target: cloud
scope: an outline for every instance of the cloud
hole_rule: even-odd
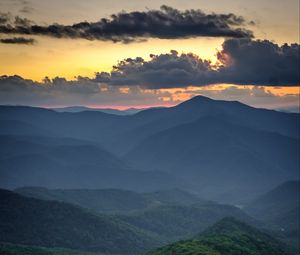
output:
[[[230,84],[253,85],[288,86],[296,86],[300,84],[299,71],[299,44],[285,45],[280,46],[268,40],[263,41],[247,39],[228,39],[223,43],[222,50],[217,54],[218,62],[214,64],[207,60],[203,60],[198,56],[192,53],[186,54],[173,51],[167,54],[154,55],[150,55],[151,59],[147,61],[140,57],[134,58],[128,58],[118,63],[110,73],[104,72],[100,72],[96,73],[95,81],[115,85],[138,86],[151,89],[185,87],[192,86],[202,86],[220,83]]]
[[[223,78],[226,83],[241,84],[270,85],[300,85],[299,67],[300,61],[299,54],[300,44],[290,44],[292,45],[285,44],[281,46],[267,40],[262,41],[256,40],[241,39],[239,40],[228,40],[224,42],[222,51],[218,52],[218,57],[224,66],[225,67],[220,68],[220,78]]]
[[[86,78],[80,77],[76,80],[71,81],[57,77],[53,79],[45,78],[43,82],[37,82],[17,76],[0,76],[0,100],[1,104],[11,104],[41,106],[67,106],[78,105],[101,106],[105,107],[112,106],[130,106],[161,105],[174,105],[197,95],[204,95],[215,99],[228,100],[237,100],[257,107],[278,108],[286,109],[299,106],[299,94],[293,94],[277,95],[270,91],[267,87],[259,86],[225,86],[213,85],[201,87],[191,87],[176,89],[162,89],[154,90],[144,89],[135,86],[129,87],[125,87],[111,86],[97,83]]]
[[[35,42],[36,41],[32,38],[16,37],[12,37],[14,38],[0,38],[0,43],[9,44],[20,44],[33,45]]]
[[[210,79],[207,75],[211,76],[213,72],[210,61],[201,60],[198,56],[191,53],[179,55],[177,51],[171,51],[171,54],[151,55],[151,60],[147,61],[139,57],[133,59],[129,58],[119,62],[113,69],[111,73],[105,73],[101,72],[96,74],[96,81],[110,84],[111,85],[127,85],[140,86],[144,88],[154,89],[163,88],[186,87],[192,84],[194,84],[203,77],[202,81]]]
[[[26,31],[30,26],[34,25],[34,22],[26,18],[23,18],[19,16],[14,16],[10,13],[4,13],[0,12],[0,33],[8,33],[6,34],[14,33],[15,30],[15,34],[27,34]]]
[[[60,77],[56,77],[52,79],[50,79],[47,77],[44,78],[43,82],[36,82],[32,80],[28,79],[23,79],[22,77],[14,75],[16,76],[0,76],[0,85],[1,91],[9,91],[13,92],[16,91],[23,90],[23,92],[28,92],[33,94],[37,93],[38,94],[42,92],[44,95],[48,94],[55,95],[60,93],[69,94],[79,94],[85,96],[89,96],[87,95],[91,94],[99,93],[100,85],[94,82],[87,78],[81,77],[77,77],[78,80],[68,81],[64,78]]]
[[[71,25],[54,24],[47,26],[43,26],[31,23],[23,24],[16,24],[14,19],[10,17],[6,22],[0,22],[0,33],[11,34],[44,35],[59,38],[80,38],[90,40],[97,40],[118,42],[127,43],[135,41],[142,41],[150,38],[171,39],[199,37],[203,36],[208,37],[227,37],[234,38],[253,37],[253,33],[244,27],[250,22],[246,22],[243,17],[232,14],[214,14],[216,13],[207,14],[200,10],[193,9],[189,10],[181,11],[171,7],[163,5],[160,10],[156,10],[125,12],[124,11],[117,14],[113,14],[110,18],[103,18],[97,22],[89,22],[85,21]],[[5,18],[6,14],[2,14]]]
[[[5,25],[11,22],[12,15],[9,13],[1,13],[0,11],[0,25]]]
[[[87,78],[79,77],[75,80],[70,81],[60,77],[57,77],[53,79],[46,78],[41,82],[37,82],[29,79],[25,79],[19,76],[4,76],[0,76],[0,101],[2,105],[7,104],[29,105],[36,106],[61,106],[84,105],[97,105],[108,106],[106,105],[117,106],[122,105],[135,106],[159,104],[163,103],[160,98],[163,96],[169,96],[169,92],[162,92],[144,91],[136,87],[129,88],[125,91],[118,87],[114,86],[109,86],[97,83]]]

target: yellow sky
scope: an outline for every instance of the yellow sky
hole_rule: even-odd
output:
[[[192,52],[206,59],[216,60],[215,54],[220,47],[224,39],[220,38],[216,39],[205,38],[176,40],[167,40],[151,39],[147,42],[126,44],[96,41],[79,40],[65,39],[61,40],[45,37],[38,37],[37,45],[33,46],[7,45],[0,45],[0,73],[10,75],[18,74],[23,77],[41,81],[45,76],[53,77],[59,76],[71,79],[78,75],[92,77],[96,71],[110,71],[113,65],[125,58],[139,56],[149,60],[149,54],[154,54],[169,53],[171,49],[180,52]]]
[[[217,47],[220,48],[224,38],[203,38],[180,40],[164,40],[152,39],[142,43],[122,44],[118,43],[67,39],[55,39],[47,37],[36,37],[37,45],[16,45],[0,44],[0,75],[10,75],[17,74],[29,79],[40,80],[46,76],[52,77],[61,76],[71,79],[78,75],[91,77],[95,72],[104,71],[110,71],[112,66],[124,58],[140,56],[147,59],[150,53],[155,54],[166,53],[173,49],[179,52],[193,52],[203,58],[214,60]],[[299,42],[299,0],[281,0],[254,0],[250,1],[242,0],[228,0],[224,1],[214,0],[191,0],[187,1],[175,0],[165,0],[164,4],[180,9],[201,9],[208,13],[214,12],[219,13],[232,13],[243,16],[248,21],[255,21],[256,25],[246,27],[253,31],[257,39],[268,39],[280,44],[287,43]],[[86,1],[72,0],[72,4],[67,0],[55,0],[49,1],[43,0],[19,1],[1,0],[0,5],[1,12],[7,12],[27,18],[41,24],[49,24],[53,23],[70,24],[82,21],[96,21],[103,17],[108,17],[123,10],[130,11],[138,10],[143,11],[150,9],[159,9],[163,2],[157,0],[143,0],[121,1],[93,0]],[[31,8],[29,12],[25,13],[19,10],[25,7]]]

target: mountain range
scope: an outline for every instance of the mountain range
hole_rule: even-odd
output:
[[[143,207],[133,210],[115,210],[103,212],[92,207],[91,204],[108,204],[108,197],[115,202],[115,207],[119,208],[116,202],[121,200],[128,195],[128,191],[117,190],[50,190],[38,188],[25,188],[16,190],[18,193],[6,190],[0,190],[0,253],[10,255],[38,254],[53,255],[111,255],[124,254],[132,255],[136,254],[141,255],[150,250],[147,254],[156,255],[178,254],[182,255],[193,254],[209,255],[214,254],[236,255],[240,254],[247,255],[280,255],[297,254],[296,250],[274,238],[271,231],[267,234],[256,227],[263,229],[264,225],[250,217],[239,208],[227,205],[223,205],[209,201],[197,200],[196,196],[183,191],[173,190],[161,192],[163,201],[156,201],[157,193],[138,193],[134,194],[157,202],[149,207]],[[74,193],[81,198],[72,203],[61,202],[62,198],[74,197]],[[179,194],[185,198],[181,204],[173,199]],[[89,201],[89,208],[83,201],[89,198],[95,198]],[[45,197],[42,199],[32,198],[34,196]],[[132,204],[138,199],[134,199],[127,204]],[[177,241],[181,239],[187,241]]]
[[[160,242],[144,232],[113,217],[104,215],[95,215],[75,206],[61,202],[40,200],[33,198],[28,198],[6,190],[0,190],[1,203],[0,208],[0,241],[10,243],[51,247],[59,247],[113,254],[138,254],[152,247],[160,244]]]
[[[49,109],[15,106],[0,106],[0,114],[1,156],[0,185],[5,188],[16,188],[24,186],[42,186],[50,188],[90,189],[113,188],[137,191],[151,191],[176,188],[184,189],[208,199],[239,205],[243,205],[287,180],[299,180],[299,114],[254,108],[235,101],[213,100],[200,95],[173,107],[143,110],[135,114],[123,116],[95,111],[69,112],[59,112]]]
[[[165,190],[143,193],[126,190],[114,189],[103,189],[99,190],[83,189],[49,189],[38,187],[29,187],[19,188],[15,190],[19,195],[45,200],[58,201],[75,205],[85,209],[95,214],[101,214],[114,215],[118,219],[152,234],[167,242],[188,238],[209,226],[224,217],[233,217],[247,223],[260,228],[287,243],[295,247],[299,247],[299,181],[288,181],[269,191],[259,196],[240,209],[234,206],[218,203],[201,198],[197,195],[178,189]]]
[[[127,115],[134,114],[143,110],[145,109],[143,108],[129,108],[124,110],[120,110],[111,108],[93,108],[82,106],[73,106],[69,107],[53,108],[49,108],[59,112],[73,112],[73,113],[85,111],[97,111],[106,113],[110,114],[121,115]]]
[[[23,196],[49,201],[59,201],[75,205],[85,209],[94,214],[102,214],[111,215],[115,218],[130,225],[142,230],[167,242],[189,237],[224,217],[234,217],[252,224],[260,225],[257,222],[240,209],[234,206],[221,204],[211,201],[207,201],[185,191],[176,189],[170,190],[165,190],[148,193],[140,193],[124,190],[111,189],[95,190],[67,190],[52,190],[43,188],[31,187],[18,188],[14,191]]]

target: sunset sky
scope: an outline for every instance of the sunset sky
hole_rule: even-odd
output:
[[[299,0],[278,1],[258,0],[249,1],[241,0],[191,0],[187,1],[173,0],[159,1],[155,0],[123,1],[91,0],[87,1],[73,0],[0,0],[0,90],[0,104],[15,104],[51,107],[77,105],[83,105],[93,107],[110,107],[123,109],[130,107],[170,106],[200,94],[216,99],[237,100],[258,107],[287,109],[296,111],[299,106],[300,83],[299,78]]]

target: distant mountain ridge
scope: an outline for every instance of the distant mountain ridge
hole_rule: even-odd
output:
[[[97,111],[106,113],[110,114],[121,115],[128,115],[135,114],[148,108],[129,108],[124,110],[120,110],[111,108],[93,108],[82,106],[68,106],[70,107],[53,108],[49,108],[58,112],[70,112],[75,113],[85,111]]]

